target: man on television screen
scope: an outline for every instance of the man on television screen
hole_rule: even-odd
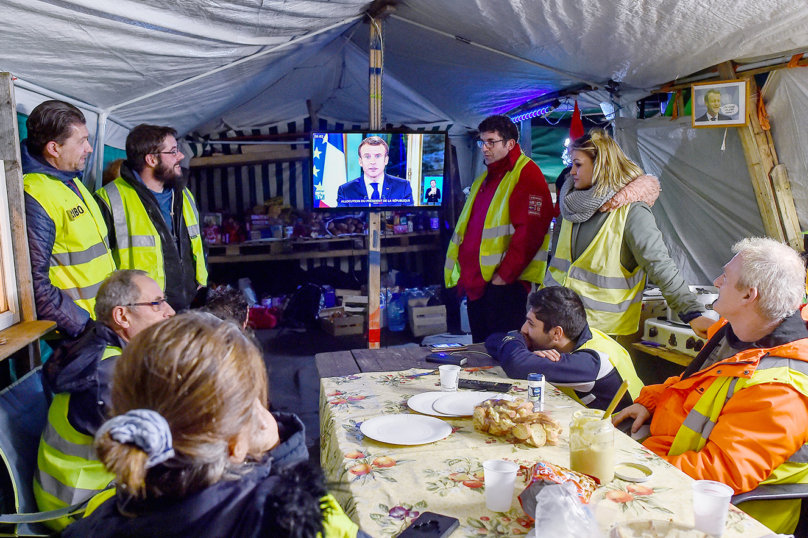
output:
[[[379,136],[370,136],[362,141],[358,149],[359,157],[359,163],[363,170],[362,176],[340,186],[337,195],[337,207],[413,206],[412,188],[408,181],[385,173],[385,168],[388,162],[388,144]]]

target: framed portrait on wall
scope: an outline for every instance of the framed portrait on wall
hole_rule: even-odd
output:
[[[718,83],[696,83],[691,86],[692,94],[691,106],[692,124],[694,128],[737,126],[745,125],[747,121],[747,82],[743,80],[731,80]]]

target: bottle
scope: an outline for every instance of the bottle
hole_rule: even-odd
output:
[[[394,293],[391,300],[388,304],[387,307],[388,327],[391,332],[400,332],[404,330],[405,326],[404,304],[400,294]]]
[[[534,403],[534,412],[543,411],[544,407],[545,389],[545,382],[543,374],[532,373],[527,376],[528,384],[528,400]]]

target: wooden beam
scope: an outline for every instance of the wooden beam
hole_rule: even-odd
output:
[[[786,239],[789,245],[799,251],[803,249],[803,237],[795,206],[786,167],[784,164],[777,164],[770,173],[770,176],[781,217],[783,222]]]
[[[759,90],[752,74],[743,73],[740,78],[747,81],[748,94],[746,107],[747,124],[738,128],[752,183],[766,234],[777,240],[788,244],[797,251],[803,251],[803,240],[796,215],[796,211],[785,167],[780,165],[770,130],[762,130],[758,116],[758,108]],[[731,62],[726,62],[717,66],[722,79],[734,79],[736,76]]]
[[[307,149],[299,149],[293,150],[283,146],[269,146],[266,150],[241,154],[225,155],[216,155],[205,157],[196,157],[191,159],[190,165],[191,169],[202,168],[236,166],[273,162],[286,162],[307,160],[310,156],[310,151]]]
[[[785,63],[748,70],[744,70],[735,73],[736,77],[745,76],[750,76],[782,69],[789,67],[788,62]],[[693,82],[689,82],[677,84],[672,83],[676,81],[672,81],[655,90],[651,90],[650,94],[667,93],[673,93],[680,89],[690,88]],[[805,58],[795,63],[795,67],[803,67],[808,66],[808,58]],[[706,78],[699,79],[698,82],[707,82],[714,78],[718,80],[721,76],[717,73],[713,76]]]
[[[13,80],[10,73],[0,73],[0,161],[4,161],[11,228],[20,310],[23,321],[36,321],[36,314],[32,282],[30,255],[28,245],[23,183],[17,119]]]

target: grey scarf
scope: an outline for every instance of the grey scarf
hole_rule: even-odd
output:
[[[562,185],[560,195],[560,211],[563,218],[573,223],[580,223],[589,220],[598,210],[602,205],[616,194],[615,191],[609,190],[604,194],[600,196],[596,196],[594,187],[584,190],[573,190],[574,184],[571,177]]]

